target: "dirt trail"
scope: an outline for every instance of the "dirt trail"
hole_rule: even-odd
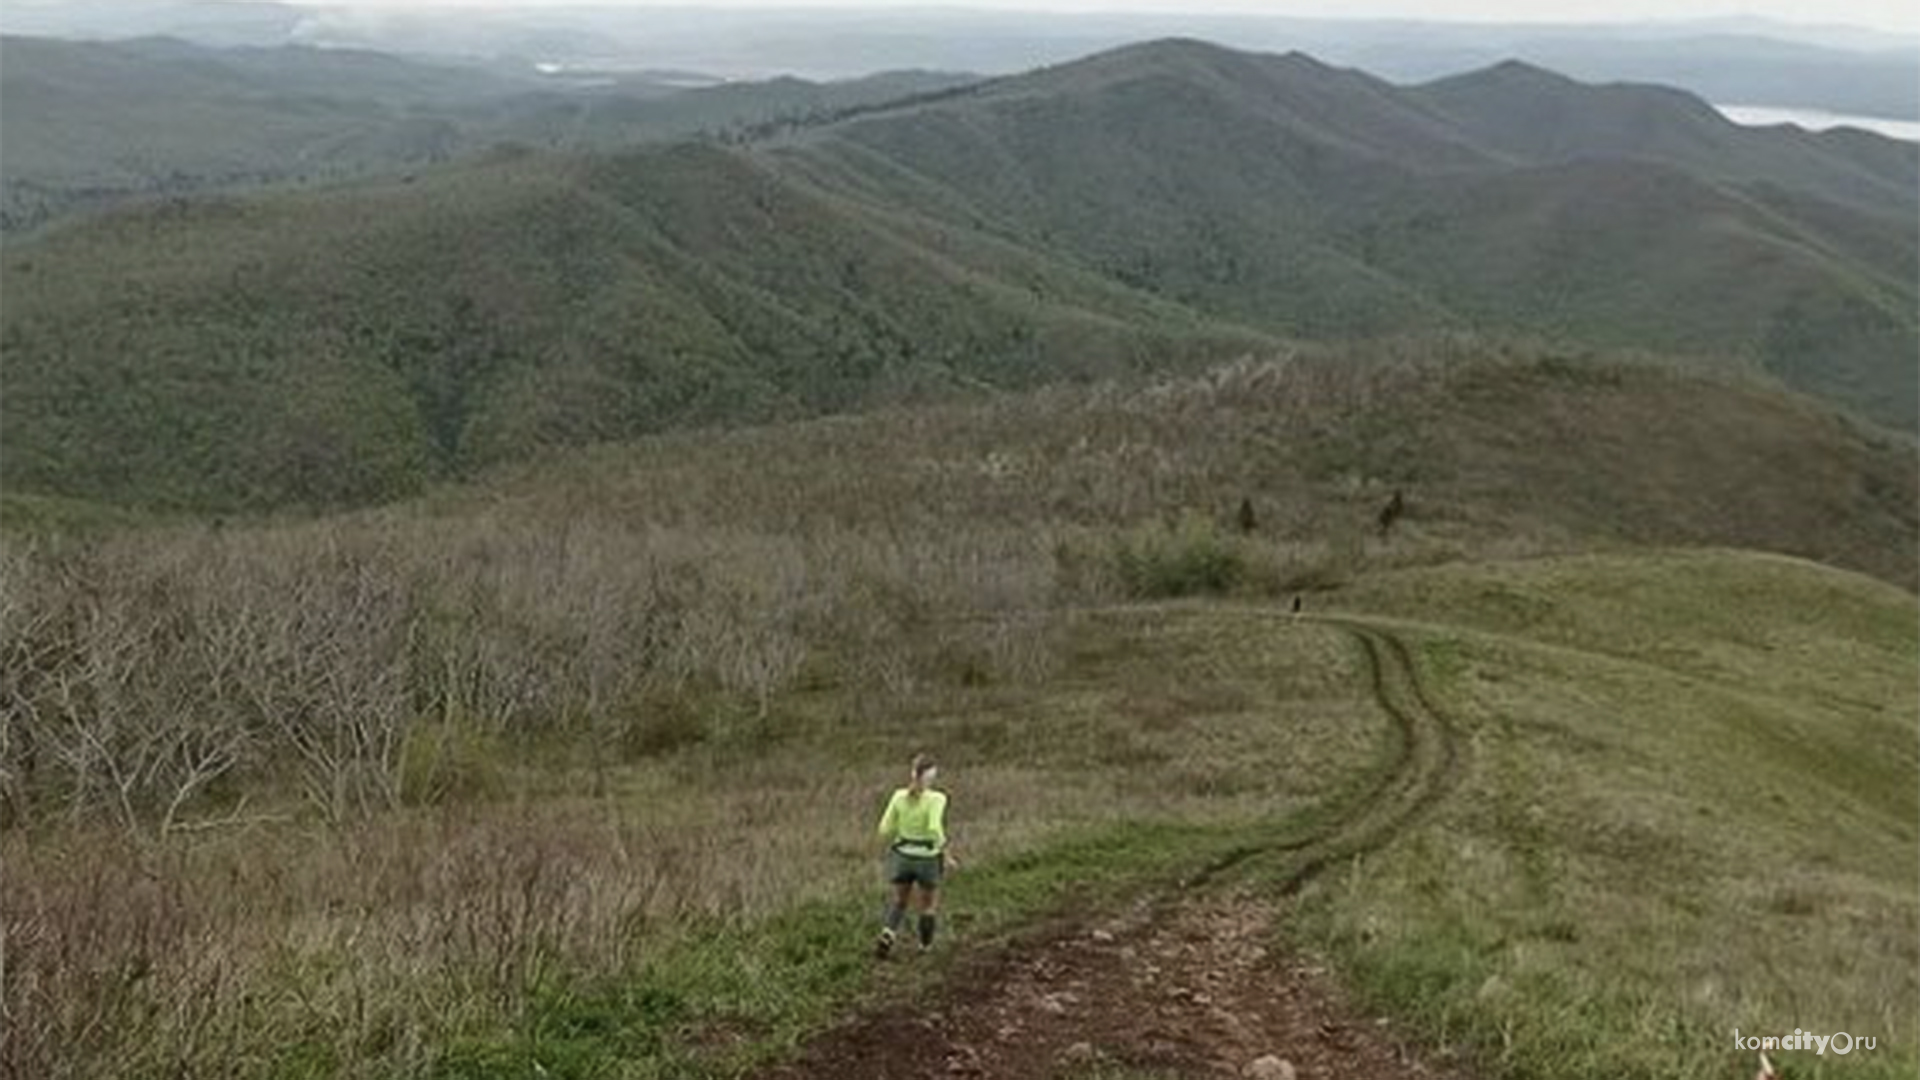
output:
[[[811,1040],[795,1060],[764,1073],[765,1080],[900,1080],[963,1077],[1028,1079],[1109,1075],[1119,1067],[1158,1077],[1288,1076],[1343,1080],[1460,1077],[1464,1072],[1414,1055],[1390,1024],[1357,1010],[1322,964],[1277,950],[1275,928],[1288,898],[1330,865],[1380,847],[1428,811],[1453,783],[1460,765],[1456,728],[1422,690],[1406,644],[1390,630],[1355,618],[1316,619],[1352,634],[1365,654],[1372,693],[1394,726],[1395,740],[1387,766],[1351,811],[1303,839],[1239,849],[1178,885],[1094,926],[1052,922],[1010,943],[960,959],[929,1003],[862,1012]],[[1228,870],[1253,858],[1284,859],[1281,888],[1254,895],[1207,887]]]

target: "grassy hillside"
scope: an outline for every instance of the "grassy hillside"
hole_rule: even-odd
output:
[[[7,1071],[85,1076],[453,1076],[733,1076],[873,995],[918,995],[951,969],[938,962],[889,983],[860,957],[870,911],[867,817],[903,755],[930,747],[948,762],[969,859],[947,910],[965,957],[1068,902],[1082,919],[1245,846],[1307,833],[1343,809],[1394,752],[1394,730],[1370,699],[1362,655],[1336,625],[1273,617],[1298,592],[1312,615],[1347,610],[1391,618],[1433,700],[1461,728],[1460,773],[1429,820],[1303,892],[1292,943],[1327,955],[1373,1006],[1496,1078],[1711,1075],[1730,1030],[1844,1030],[1884,1040],[1830,1076],[1892,1077],[1911,1070],[1914,938],[1914,446],[1787,393],[1647,367],[1457,343],[1303,355],[1130,389],[1110,384],[574,450],[395,506],[320,519],[6,532],[0,549],[0,851],[7,859]],[[1277,854],[1244,863],[1236,883],[1260,891],[1294,868]],[[1887,582],[1727,545],[1809,556],[1881,575]],[[1383,538],[1373,516],[1396,488],[1407,512]],[[1198,593],[1234,602],[1142,603]]]
[[[772,693],[803,683],[806,655],[839,655],[865,678],[899,688],[968,660],[981,641],[923,653],[915,637],[930,619],[973,613],[987,625],[1048,605],[1221,591],[1265,597],[1323,593],[1383,568],[1658,545],[1733,546],[1815,558],[1913,589],[1917,494],[1914,449],[1776,391],[1721,385],[1661,369],[1542,357],[1479,357],[1463,353],[1409,362],[1354,352],[1233,368],[1136,390],[1103,386],[715,433],[676,434],[552,457],[384,510],[284,524],[209,528],[176,522],[62,527],[73,507],[9,502],[9,513],[37,512],[9,533],[19,644],[39,641],[17,672],[82,655],[41,635],[162,631],[179,596],[207,594],[180,616],[226,626],[227,606],[311,590],[316,623],[246,625],[245,635],[312,634],[370,619],[383,628],[358,636],[346,686],[394,687],[385,635],[437,611],[464,612],[417,643],[475,665],[475,707],[537,730],[568,726],[599,707],[579,699],[578,663],[608,664],[593,695],[625,696],[667,671],[726,692]],[[200,695],[207,656],[176,658],[183,684],[163,680],[138,693]],[[1406,512],[1384,533],[1375,515],[1397,490]],[[573,657],[533,683],[521,683],[548,666],[543,641]],[[50,777],[85,765],[56,755]],[[324,572],[340,551],[354,574]],[[629,648],[645,648],[643,660],[613,665]],[[85,613],[104,595],[115,616]]]
[[[1841,1056],[1789,1051],[1774,1055],[1788,1076],[1902,1076],[1916,1068],[1916,843],[1914,658],[1919,651],[1911,596],[1874,582],[1785,559],[1707,552],[1467,566],[1362,581],[1342,603],[1409,621],[1439,704],[1458,718],[1472,747],[1468,776],[1423,832],[1307,894],[1302,934],[1345,958],[1374,1002],[1416,1019],[1424,1031],[1498,1063],[1497,1076],[1731,1076],[1753,1058],[1730,1050],[1732,1031],[1878,1035],[1878,1049]]]
[[[1076,530],[1148,528],[1194,513],[1229,530],[1243,498],[1253,504],[1259,584],[1276,589],[1319,588],[1366,564],[1645,544],[1721,545],[1778,551],[1849,567],[1913,588],[1919,478],[1911,440],[1879,433],[1789,393],[1686,376],[1667,368],[1461,342],[1417,342],[1391,349],[1306,353],[1286,362],[1232,365],[1203,377],[1128,391],[1113,387],[1051,391],[966,407],[882,410],[871,415],[754,430],[665,436],[504,470],[481,486],[439,491],[427,504],[453,521],[481,511],[493,519],[535,522],[568,516],[589,505],[630,527],[749,529],[773,519],[807,537],[868,529],[931,540],[971,522],[1001,522],[1032,537],[1020,545],[1040,573]],[[1397,488],[1409,507],[1388,540],[1377,538],[1374,516]],[[855,464],[858,485],[821,462]]]

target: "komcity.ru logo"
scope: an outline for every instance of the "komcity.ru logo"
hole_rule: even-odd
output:
[[[1815,1035],[1796,1028],[1792,1035],[1776,1036],[1743,1036],[1737,1027],[1734,1031],[1735,1048],[1742,1050],[1812,1050],[1823,1056],[1830,1047],[1836,1055],[1845,1055],[1857,1047],[1870,1050],[1877,1048],[1877,1037],[1856,1037],[1844,1032],[1827,1035]]]

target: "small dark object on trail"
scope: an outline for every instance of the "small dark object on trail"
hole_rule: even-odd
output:
[[[1405,512],[1405,502],[1402,492],[1395,488],[1389,501],[1379,513],[1378,522],[1380,534],[1383,539],[1387,537],[1392,527]]]
[[[1242,534],[1250,534],[1257,529],[1257,521],[1253,506],[1249,498],[1243,498],[1239,508],[1237,519],[1239,529]]]
[[[1303,603],[1303,598],[1297,594],[1292,597],[1290,608],[1292,613],[1297,614],[1302,611]]]

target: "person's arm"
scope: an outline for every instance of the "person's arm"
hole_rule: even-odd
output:
[[[900,797],[897,791],[890,796],[876,832],[884,846],[890,845],[897,835]]]
[[[954,853],[954,847],[947,831],[944,819],[947,801],[943,795],[936,807],[931,823],[936,839],[940,846],[944,869],[957,869],[959,861]]]

